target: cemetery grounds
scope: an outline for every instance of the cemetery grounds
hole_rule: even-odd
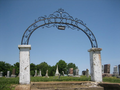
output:
[[[69,81],[91,81],[91,78],[89,77],[83,76],[79,77],[75,77],[61,76],[62,77],[55,76],[51,76],[48,78],[47,78],[43,76],[44,77],[31,77],[31,82],[48,82],[52,81],[52,82],[56,81],[60,82]],[[15,88],[19,83],[19,77],[14,78],[10,78],[2,77],[0,79],[0,90],[15,90]],[[112,77],[104,77],[103,80],[103,82],[118,83],[120,83],[120,78]]]

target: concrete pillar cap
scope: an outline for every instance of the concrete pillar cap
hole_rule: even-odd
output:
[[[88,50],[88,52],[95,51],[101,51],[103,49],[101,48],[92,48]]]
[[[29,48],[31,51],[31,45],[18,45],[19,50],[20,49],[25,48]]]

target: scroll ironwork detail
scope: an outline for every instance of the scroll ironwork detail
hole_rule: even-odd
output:
[[[45,15],[45,16],[38,17],[38,19],[36,19],[34,23],[29,26],[24,33],[22,37],[21,44],[22,45],[27,45],[29,44],[29,40],[32,33],[38,28],[43,28],[48,27],[46,28],[54,27],[59,28],[57,27],[62,26],[66,28],[71,28],[69,29],[75,30],[75,29],[79,31],[80,30],[81,30],[86,34],[89,39],[91,43],[92,48],[98,48],[97,42],[95,37],[91,30],[86,26],[86,23],[85,23],[81,20],[77,18],[75,18],[75,19],[62,9],[61,8],[57,10],[59,11],[56,11],[52,14],[51,14],[48,16]]]

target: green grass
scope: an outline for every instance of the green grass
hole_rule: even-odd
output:
[[[3,77],[1,78],[0,79],[0,90],[14,90],[15,86],[12,85],[19,84],[19,78],[18,77],[16,78],[7,78]]]
[[[42,82],[53,81],[90,81],[91,80],[90,77],[88,78],[85,76],[77,77],[73,77],[63,76],[65,77],[61,76],[59,79],[56,75],[56,77],[54,76],[52,76],[48,78],[44,77],[31,77],[31,82],[39,82],[44,81]]]
[[[104,77],[103,80],[103,82],[107,82],[114,83],[120,83],[120,78],[112,77]]]
[[[61,76],[59,79],[56,75],[56,77],[54,76],[52,76],[48,78],[44,77],[31,77],[31,82],[42,82],[57,81],[91,81],[90,76],[88,79],[86,76],[76,77],[72,77],[64,76],[66,77]],[[4,77],[0,78],[0,90],[14,90],[15,89],[15,85],[18,85],[19,83],[19,78],[18,77],[14,78],[7,78]],[[112,77],[104,77],[103,80],[103,82],[118,83],[120,83],[120,78]]]

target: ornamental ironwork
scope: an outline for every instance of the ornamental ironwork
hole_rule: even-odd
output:
[[[61,30],[65,30],[65,28],[69,28],[73,30],[75,30],[75,29],[79,31],[80,30],[81,30],[86,34],[89,39],[91,43],[92,48],[98,48],[97,42],[95,37],[91,30],[86,26],[86,23],[85,23],[81,20],[77,18],[74,18],[68,14],[68,13],[63,10],[65,9],[60,9],[62,8],[58,9],[58,11],[56,11],[52,14],[51,14],[48,16],[45,15],[45,16],[38,17],[38,19],[36,19],[34,23],[29,26],[24,33],[22,37],[21,44],[22,45],[28,45],[31,34],[38,28],[43,28],[47,27],[48,28],[52,27],[56,27],[56,28]]]

